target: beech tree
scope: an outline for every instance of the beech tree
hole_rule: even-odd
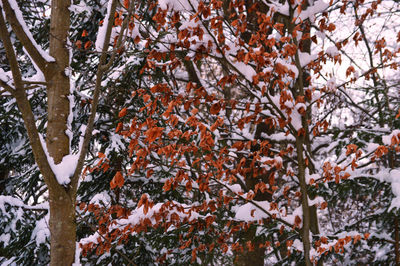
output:
[[[152,201],[150,194],[144,194],[137,205],[127,203],[126,210],[134,207],[129,216],[123,211],[121,220],[111,217],[112,209],[95,209],[97,214],[107,210],[99,222],[109,226],[105,241],[95,241],[100,252],[113,242],[126,236],[110,232],[134,232],[138,234],[149,228],[163,226],[170,232],[177,228],[184,231],[187,224],[192,226],[181,239],[180,253],[192,252],[192,262],[202,263],[207,252],[219,245],[220,251],[231,253],[238,264],[273,262],[303,261],[307,264],[318,261],[347,260],[351,257],[361,260],[363,252],[342,257],[336,253],[349,248],[350,243],[365,245],[370,242],[370,226],[358,227],[358,231],[349,233],[343,228],[328,234],[326,226],[332,218],[323,219],[324,233],[320,234],[315,208],[328,215],[327,202],[336,185],[342,186],[341,197],[346,196],[346,185],[363,185],[367,173],[373,169],[367,167],[360,181],[358,175],[363,171],[357,160],[366,159],[354,144],[342,142],[335,133],[336,123],[330,124],[329,119],[335,119],[339,104],[349,104],[353,108],[365,110],[362,104],[357,104],[342,88],[356,88],[379,69],[396,69],[398,63],[392,62],[378,68],[372,64],[364,66],[362,74],[358,76],[353,65],[355,57],[350,56],[345,46],[350,43],[347,36],[338,42],[334,37],[336,26],[331,21],[337,16],[360,13],[360,18],[350,23],[356,27],[350,34],[356,47],[365,34],[360,26],[378,9],[379,2],[365,3],[357,2],[349,6],[348,2],[325,3],[316,1],[312,4],[291,2],[282,5],[277,3],[225,2],[185,2],[161,1],[153,18],[158,24],[148,34],[147,44],[155,43],[142,73],[168,72],[163,83],[159,84],[160,74],[147,89],[142,88],[136,92],[148,104],[139,111],[147,110],[148,119],[135,119],[129,124],[119,124],[117,131],[131,140],[129,149],[135,161],[125,174],[117,173],[111,183],[112,188],[125,187],[129,181],[144,176],[164,184],[164,191],[176,190],[187,195],[186,199],[163,202]],[[335,83],[331,73],[322,72],[324,62],[342,63],[344,55],[350,61],[345,64],[341,84]],[[205,230],[204,236],[217,231],[216,224],[222,226],[217,244],[197,237],[191,237],[193,230]],[[175,247],[160,258],[174,263],[179,250]],[[376,52],[365,46],[371,58],[383,48],[384,41],[375,41]],[[387,151],[383,146],[375,146],[369,153],[380,157]],[[226,207],[226,215],[234,215],[225,223],[217,213]],[[384,53],[392,60],[398,51],[386,49]],[[325,44],[312,53],[311,42]],[[83,245],[84,251],[93,249],[93,241]],[[335,149],[338,160],[334,162],[329,159]],[[353,208],[336,209],[352,212]],[[326,79],[319,87],[321,77]],[[332,101],[337,96],[340,102]]]
[[[18,245],[32,246],[32,263],[47,263],[45,239],[50,238],[51,265],[71,265],[81,255],[81,263],[104,264],[212,264],[235,265],[351,263],[400,263],[399,241],[397,163],[398,143],[398,84],[396,76],[399,36],[395,34],[398,9],[395,1],[312,1],[194,1],[190,0],[126,1],[54,1],[40,4],[43,12],[27,12],[31,7],[23,1],[3,0],[0,30],[3,49],[1,56],[2,78],[2,127],[20,134],[12,139],[4,132],[1,140],[7,144],[1,151],[7,161],[1,162],[5,196],[0,198],[6,231],[0,239],[7,262],[28,262],[16,257]],[[27,155],[24,161],[17,161],[22,151]],[[50,234],[44,229],[49,219]],[[15,115],[15,104],[22,116]],[[34,159],[38,168],[31,167]],[[26,232],[33,236],[26,240]]]

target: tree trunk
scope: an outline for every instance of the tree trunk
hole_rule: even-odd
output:
[[[68,97],[70,94],[70,80],[67,74],[69,63],[69,51],[67,45],[68,33],[70,26],[70,13],[69,8],[71,0],[53,0],[51,7],[50,38],[50,55],[54,57],[56,62],[51,64],[47,69],[45,76],[47,82],[48,108],[48,122],[46,142],[49,154],[53,159],[56,164],[60,163],[65,155],[69,154],[70,140],[66,133],[68,129],[68,123],[67,121],[70,110],[70,103]],[[51,259],[50,265],[58,266],[63,265],[70,265],[74,262],[75,254],[76,231],[75,216],[75,193],[68,193],[68,189],[61,185],[55,183],[53,187],[48,183],[49,189],[50,209]]]
[[[53,0],[51,8],[50,37],[50,55],[56,59],[56,62],[46,69],[45,77],[48,84],[47,88],[48,104],[48,117],[47,136],[46,140],[48,151],[56,164],[61,162],[62,158],[69,153],[69,138],[66,134],[68,127],[67,121],[70,109],[70,104],[68,98],[70,91],[70,80],[66,73],[69,66],[69,51],[67,45],[68,33],[70,25],[70,13],[69,8],[71,0]]]
[[[103,50],[99,62],[99,68],[97,73],[92,106],[92,112],[89,119],[77,166],[69,184],[60,185],[52,169],[38,132],[35,118],[29,103],[17,58],[3,14],[3,10],[9,24],[27,53],[38,68],[43,72],[47,87],[47,105],[48,119],[46,135],[46,144],[48,153],[55,164],[61,163],[64,157],[70,153],[70,138],[67,134],[69,129],[68,117],[70,113],[70,103],[68,97],[70,95],[69,56],[68,34],[70,29],[70,10],[71,0],[52,0],[51,5],[50,34],[50,55],[55,59],[54,61],[43,53],[32,40],[15,12],[16,6],[12,6],[7,0],[0,0],[0,35],[9,63],[13,78],[13,87],[6,84],[5,89],[13,95],[21,112],[35,159],[49,191],[50,211],[50,232],[51,238],[50,265],[70,265],[74,262],[75,256],[76,229],[75,218],[75,204],[78,181],[91,137],[100,90],[102,77],[106,70],[110,67],[115,56],[115,52],[106,65],[107,53],[114,17],[109,15]],[[110,14],[114,14],[118,1],[112,0],[112,4]],[[122,33],[128,24],[127,18],[124,22]],[[118,46],[122,39],[122,34],[117,41]],[[129,11],[133,13],[133,4]]]
[[[298,167],[298,177],[300,185],[301,197],[301,202],[303,214],[302,238],[304,250],[305,265],[311,265],[310,256],[311,244],[309,235],[310,233],[310,226],[311,222],[310,211],[310,207],[308,203],[308,199],[307,186],[305,178],[305,171],[306,167],[303,155],[304,138],[300,136],[296,140],[297,157]]]
[[[51,243],[51,256],[50,266],[69,266],[73,263],[75,258],[76,240],[75,206],[75,197],[71,198],[65,190],[61,187],[50,193],[50,221]]]
[[[256,234],[256,228],[250,228],[245,232],[243,233],[242,237],[246,240],[251,241],[254,245],[254,250],[252,251],[248,251],[246,246],[245,248],[244,246],[245,251],[241,252],[240,251],[236,253],[234,265],[237,266],[264,266],[265,248],[261,248],[259,247],[259,243],[253,242],[253,240]]]

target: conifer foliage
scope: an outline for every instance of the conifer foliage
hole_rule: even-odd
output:
[[[29,1],[1,0],[0,99],[0,226],[0,262],[8,264],[95,265],[121,264],[132,265],[208,265],[377,264],[400,264],[400,174],[398,158],[400,152],[398,55],[400,51],[399,9],[397,1],[295,0],[274,1],[180,0],[77,0]]]

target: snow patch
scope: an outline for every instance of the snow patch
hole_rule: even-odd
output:
[[[390,206],[388,210],[389,212],[394,208],[400,208],[400,170],[395,169],[390,172],[390,176],[392,191],[395,196],[395,197],[392,201]]]
[[[382,141],[384,145],[386,145],[390,146],[392,143],[392,138],[395,137],[400,138],[398,137],[400,134],[400,130],[396,129],[395,131],[394,129],[390,135],[382,136]]]
[[[108,3],[106,16],[105,17],[103,21],[103,23],[99,28],[95,44],[96,49],[98,52],[102,52],[104,43],[105,41],[106,32],[108,27],[108,23],[110,15],[112,3],[114,1],[109,1]]]

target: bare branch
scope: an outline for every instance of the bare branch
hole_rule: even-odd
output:
[[[44,51],[39,51],[40,47],[38,46],[36,42],[33,38],[30,32],[27,32],[26,26],[24,21],[20,21],[20,20],[17,16],[16,12],[20,12],[18,6],[13,6],[18,4],[14,1],[12,1],[13,7],[8,0],[1,0],[5,13],[7,20],[11,26],[14,32],[35,63],[39,67],[42,72],[45,72],[46,66],[48,62],[52,61],[49,55],[47,59],[45,56],[46,55]]]
[[[0,91],[0,95],[5,92],[9,92],[12,96],[13,94],[13,93],[15,89],[16,88],[14,88],[9,85],[4,81],[0,79],[0,87],[2,87],[5,89]]]
[[[31,85],[32,84],[39,85],[43,85],[47,86],[48,84],[47,82],[39,81],[27,81],[23,80],[22,82],[23,84],[27,84]]]
[[[14,82],[15,90],[12,90],[12,94],[15,98],[19,109],[22,115],[31,145],[35,160],[47,184],[57,182],[54,176],[54,174],[48,162],[47,157],[43,149],[35,122],[36,120],[33,113],[25,91],[19,66],[15,52],[9,36],[6,24],[4,19],[2,10],[0,10],[0,37],[3,43],[6,54],[11,70]],[[4,85],[3,87],[7,89]]]
[[[107,27],[105,36],[101,55],[99,61],[98,69],[96,75],[96,81],[94,89],[93,99],[91,107],[91,113],[89,117],[86,129],[84,136],[83,142],[78,161],[73,177],[71,179],[71,186],[72,190],[70,193],[76,194],[77,186],[81,171],[83,167],[85,156],[86,156],[92,134],[100,93],[102,78],[105,71],[104,65],[106,65],[106,61],[108,53],[107,52],[109,46],[114,16],[110,15],[107,22]],[[110,14],[114,14],[117,6],[118,2],[117,0],[112,0],[112,2],[110,10]],[[123,32],[123,29],[120,30]]]

